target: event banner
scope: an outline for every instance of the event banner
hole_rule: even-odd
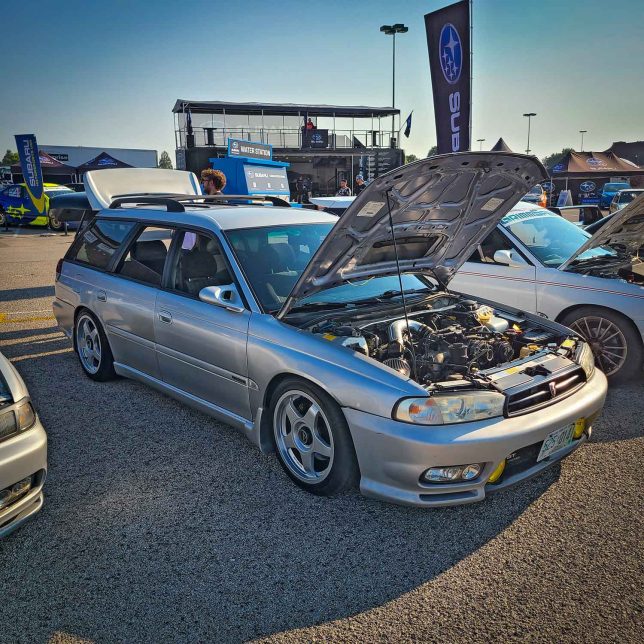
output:
[[[30,199],[39,215],[44,215],[46,210],[43,177],[41,168],[38,148],[35,135],[31,134],[15,135],[16,143],[23,175]]]
[[[470,74],[470,17],[468,0],[463,0],[439,10],[426,14],[425,20],[433,94],[438,154],[470,150],[470,121],[471,99]]]

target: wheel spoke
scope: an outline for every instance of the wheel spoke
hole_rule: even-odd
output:
[[[287,433],[283,434],[283,438],[285,446],[290,449],[293,449],[295,446],[294,438],[294,434],[293,430],[292,430]]]
[[[315,473],[313,454],[313,452],[309,450],[300,452],[300,457],[302,465],[307,474],[311,474],[314,475]]]
[[[321,437],[317,431],[314,431],[313,436],[312,451],[315,453],[325,457],[330,458],[332,453],[332,449],[330,444],[329,444]]]
[[[587,339],[589,339],[589,340],[594,337],[590,328],[587,318],[584,318],[583,321],[586,327],[587,331]]]
[[[317,420],[320,414],[320,408],[313,402],[303,417],[302,417],[307,427],[315,433],[316,426]]]
[[[286,415],[290,422],[292,429],[296,422],[301,420],[302,416],[295,407],[293,397],[288,402],[286,406],[285,411]]]

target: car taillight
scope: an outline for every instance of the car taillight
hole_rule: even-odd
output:
[[[55,271],[56,273],[56,280],[57,282],[59,278],[62,271],[63,259],[64,258],[60,258],[57,263]]]

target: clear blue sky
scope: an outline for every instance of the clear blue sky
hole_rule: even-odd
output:
[[[379,25],[404,21],[410,32],[397,38],[397,100],[403,118],[414,109],[413,135],[402,143],[408,152],[423,155],[436,142],[423,14],[450,3],[436,0],[308,1],[216,0],[187,2],[126,0],[23,0],[5,4],[1,10],[3,50],[0,80],[0,150],[15,149],[14,133],[34,132],[42,144],[153,148],[174,155],[172,107],[176,99],[387,105],[391,103],[391,38],[379,33]],[[579,148],[579,129],[587,130],[584,149],[605,150],[614,140],[644,140],[644,1],[633,0],[474,0],[474,43],[473,139],[485,138],[489,147],[502,135],[514,150],[525,149],[527,124],[521,113],[535,111],[530,146],[539,157],[568,146]]]

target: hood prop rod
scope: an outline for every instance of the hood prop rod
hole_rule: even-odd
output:
[[[415,381],[418,382],[415,351],[411,334],[406,301],[402,280],[397,244],[395,235],[392,215],[390,201],[390,189],[385,192],[387,203],[388,215],[390,226],[392,240],[394,249],[396,265],[403,307],[404,315],[412,357],[412,371]]]

